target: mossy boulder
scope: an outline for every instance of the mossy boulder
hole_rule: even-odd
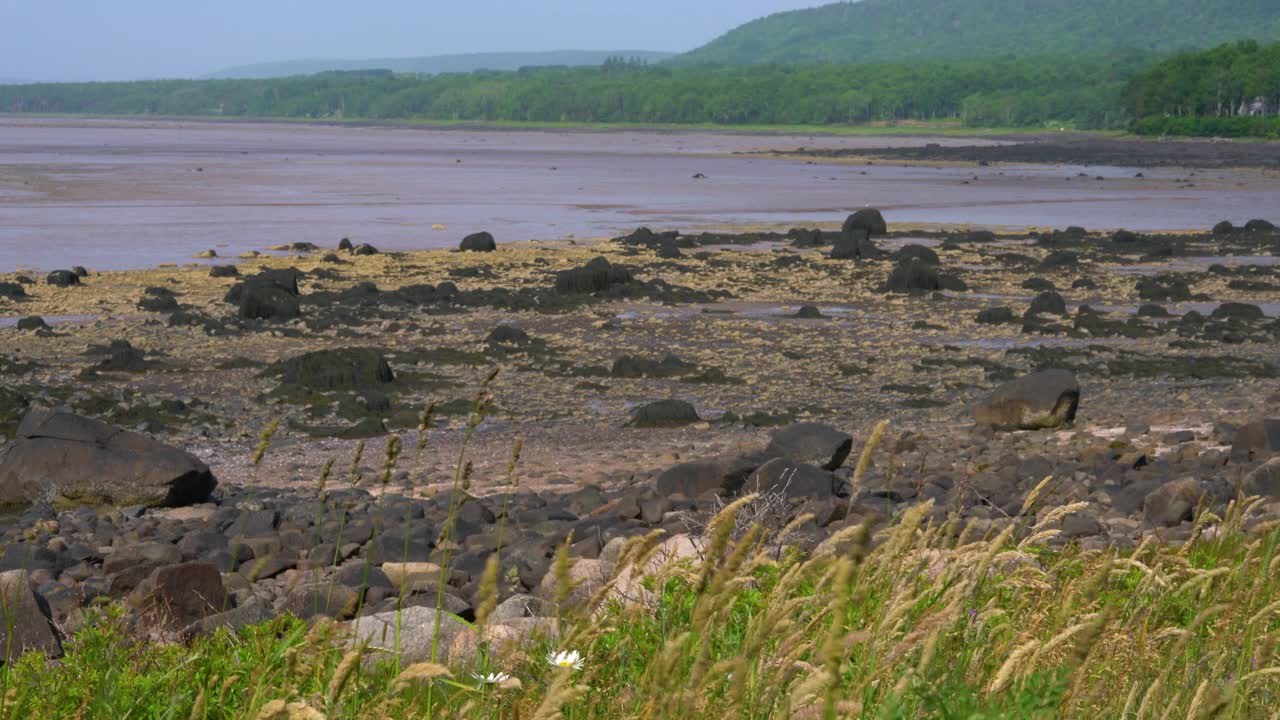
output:
[[[336,349],[314,351],[278,362],[270,367],[266,373],[279,376],[283,383],[315,391],[348,390],[361,390],[369,387],[395,382],[394,372],[380,350],[372,348],[340,348]]]

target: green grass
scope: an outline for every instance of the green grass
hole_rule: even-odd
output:
[[[633,545],[634,567],[649,567],[647,602],[624,602],[603,589],[597,612],[569,611],[558,642],[539,635],[517,648],[493,647],[451,667],[379,665],[362,669],[337,626],[284,618],[234,634],[221,631],[185,646],[131,640],[118,610],[100,611],[68,645],[66,658],[54,666],[32,653],[0,671],[4,692],[0,718],[418,718],[774,718],[1245,718],[1264,717],[1279,699],[1280,588],[1273,566],[1279,530],[1270,525],[1246,532],[1243,520],[1257,507],[1238,501],[1222,521],[1203,516],[1219,533],[1177,548],[1148,543],[1129,553],[1090,551],[1069,545],[1046,550],[1054,519],[1036,528],[1031,507],[1019,532],[966,541],[914,511],[872,537],[853,528],[811,555],[773,559],[759,531],[730,537],[732,505],[707,533],[705,560],[654,563],[653,542]],[[577,649],[586,661],[579,672],[549,667],[545,655],[555,649]],[[519,680],[519,687],[481,686],[471,675],[501,670]],[[1027,545],[1016,537],[1045,533]]]

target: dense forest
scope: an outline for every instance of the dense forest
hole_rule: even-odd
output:
[[[1129,78],[1154,60],[1144,53],[1133,52],[1091,57],[1057,58],[1000,58],[844,65],[766,65],[671,68],[615,59],[593,68],[528,68],[517,71],[419,76],[380,71],[337,72],[278,79],[16,85],[0,87],[0,112],[307,118],[422,119],[426,120],[820,125],[912,120],[958,120],[969,126],[1027,126],[1048,123],[1086,128],[1119,128],[1133,120],[1120,104],[1120,94]]]
[[[451,72],[472,72],[478,70],[516,70],[523,67],[548,66],[597,66],[613,57],[626,57],[648,62],[657,62],[671,57],[672,53],[636,50],[618,51],[580,51],[570,50],[538,52],[493,52],[395,58],[381,58],[358,60],[300,60],[250,64],[223,69],[208,76],[215,79],[236,78],[271,78],[313,74],[322,72],[388,69],[398,73],[436,74]]]
[[[1139,120],[1133,128],[1140,134],[1157,134],[1280,137],[1280,44],[1261,46],[1253,40],[1224,45],[1208,51],[1180,53],[1136,75],[1124,89],[1123,98],[1128,108]]]
[[[925,58],[955,58],[999,55],[1092,54],[1130,48],[1166,53],[1192,48],[1204,48],[1244,38],[1280,38],[1280,1],[1267,0],[862,0],[776,14],[752,21],[675,60],[682,63],[768,63],[894,61]]]

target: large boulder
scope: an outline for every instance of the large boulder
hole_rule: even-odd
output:
[[[912,293],[921,293],[941,290],[964,291],[968,287],[961,279],[941,273],[938,268],[913,256],[896,264],[883,288],[889,292]]]
[[[741,489],[749,476],[768,460],[768,456],[762,453],[732,453],[713,458],[682,463],[671,467],[659,474],[655,481],[656,492],[663,497],[677,495],[689,498],[695,498],[711,492],[724,495],[735,494]]]
[[[27,294],[21,284],[12,282],[0,282],[0,297],[11,299],[15,300],[25,298]]]
[[[0,457],[0,504],[26,504],[34,502],[52,502],[60,505],[83,504],[178,506],[206,501],[217,482],[206,465],[191,454],[147,437],[64,411],[31,410],[19,425],[16,438]]]
[[[485,252],[491,252],[496,250],[496,243],[493,235],[488,232],[480,232],[471,234],[463,238],[459,246],[460,251]]]
[[[627,284],[634,280],[632,273],[625,268],[610,264],[604,257],[596,257],[582,267],[558,272],[555,277],[555,291],[564,294],[588,294],[603,291],[616,284]]]
[[[68,270],[57,270],[49,273],[46,277],[46,284],[58,287],[66,287],[80,285],[80,275],[75,272]]]
[[[973,412],[977,425],[988,425],[1001,430],[1021,429],[1030,430],[1059,427],[1074,420],[1079,401],[1079,385],[1072,372],[1060,369],[1051,369],[1031,373],[1001,386],[975,405]]]
[[[831,472],[809,464],[795,461],[789,458],[777,457],[762,465],[748,480],[742,492],[769,494],[778,494],[792,501],[819,500],[829,500],[834,496],[835,478]]]
[[[41,652],[50,657],[59,657],[62,653],[61,644],[51,625],[48,611],[32,591],[26,570],[12,570],[0,573],[0,609],[4,610],[0,623],[0,648],[3,648],[0,662],[9,663],[29,651]]]
[[[463,622],[448,612],[439,612],[433,608],[411,606],[398,611],[384,612],[357,618],[351,625],[353,643],[366,642],[373,660],[386,660],[395,658],[398,651],[401,666],[432,660],[432,648],[436,647],[435,662],[446,663],[455,639],[458,635],[473,631]],[[437,621],[439,625],[438,641],[436,627]]]
[[[1249,458],[1260,458],[1280,454],[1280,418],[1270,418],[1252,422],[1242,426],[1237,431],[1232,446],[1233,455]]]
[[[155,621],[173,628],[184,628],[207,617],[226,610],[230,607],[229,596],[223,584],[221,574],[217,567],[209,563],[190,562],[158,567],[135,588],[129,599],[130,605]]]
[[[1143,504],[1143,515],[1147,524],[1156,527],[1171,527],[1192,519],[1196,508],[1205,494],[1204,488],[1196,478],[1186,477],[1165,483],[1145,496]]]
[[[266,373],[278,375],[284,383],[317,391],[344,390],[357,390],[394,381],[394,374],[390,366],[379,350],[371,348],[339,348],[335,349],[313,351],[278,362],[270,367]]]
[[[682,400],[668,399],[650,403],[637,407],[633,412],[629,425],[638,428],[656,428],[679,427],[699,422],[700,418],[692,404]]]
[[[868,232],[860,227],[842,233],[834,242],[830,255],[831,259],[872,259],[880,257],[884,254],[870,239]]]
[[[873,208],[866,208],[857,211],[847,217],[842,226],[842,236],[856,230],[865,230],[868,236],[872,237],[885,235],[887,231],[887,225],[880,211]]]
[[[774,432],[765,453],[774,457],[786,458],[809,464],[828,470],[836,470],[841,466],[850,453],[852,446],[852,436],[824,424],[815,422],[805,422],[789,425]]]
[[[1180,302],[1190,300],[1191,296],[1190,287],[1186,281],[1175,275],[1166,274],[1141,278],[1137,281],[1136,288],[1141,300],[1167,302]]]
[[[301,317],[298,282],[304,273],[294,268],[265,270],[233,286],[224,297],[224,301],[239,305],[239,315],[241,319],[261,319],[277,321],[287,321]]]

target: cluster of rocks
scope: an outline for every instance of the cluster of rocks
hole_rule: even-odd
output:
[[[1004,384],[970,408],[975,430],[941,465],[930,438],[915,432],[890,433],[857,483],[847,461],[859,442],[847,431],[811,421],[781,427],[762,448],[678,463],[625,488],[581,487],[567,493],[516,490],[463,498],[447,535],[450,497],[420,497],[395,482],[376,494],[362,486],[307,490],[218,486],[208,467],[189,454],[146,437],[63,411],[31,410],[0,454],[0,503],[26,507],[0,536],[0,590],[8,604],[31,618],[8,638],[15,646],[57,654],[60,639],[83,622],[85,608],[104,597],[125,604],[139,631],[185,636],[262,621],[283,613],[354,621],[357,634],[371,633],[398,611],[418,644],[435,621],[437,597],[444,597],[444,610],[465,620],[473,619],[485,565],[501,543],[499,632],[513,636],[554,629],[552,555],[570,537],[579,603],[611,576],[625,540],[663,529],[674,553],[684,552],[726,498],[755,492],[750,518],[778,530],[803,513],[812,518],[797,529],[793,542],[810,546],[849,524],[884,521],[911,504],[931,499],[939,522],[954,513],[982,533],[1002,527],[1018,514],[1028,493],[1046,477],[1056,478],[1042,503],[1085,502],[1089,507],[1062,519],[1060,539],[1100,546],[1132,544],[1143,531],[1185,539],[1196,508],[1220,506],[1240,491],[1280,499],[1280,419],[1214,429],[1219,445],[1187,430],[1157,436],[1147,427],[1126,428],[1122,436],[1083,437],[1069,453],[1048,451],[1044,431],[1070,429],[1081,404],[1081,388],[1071,371],[1056,369],[1032,373]],[[285,383],[303,387],[356,388],[395,382],[395,375],[378,351],[352,348],[336,356],[302,355],[267,369]],[[647,428],[697,420],[688,403],[664,401],[637,409],[634,425]],[[615,367],[623,376],[689,370],[677,357],[655,362],[621,357]],[[477,640],[465,625],[444,616],[448,651],[467,652]],[[531,341],[516,331],[497,334],[499,344]]]

